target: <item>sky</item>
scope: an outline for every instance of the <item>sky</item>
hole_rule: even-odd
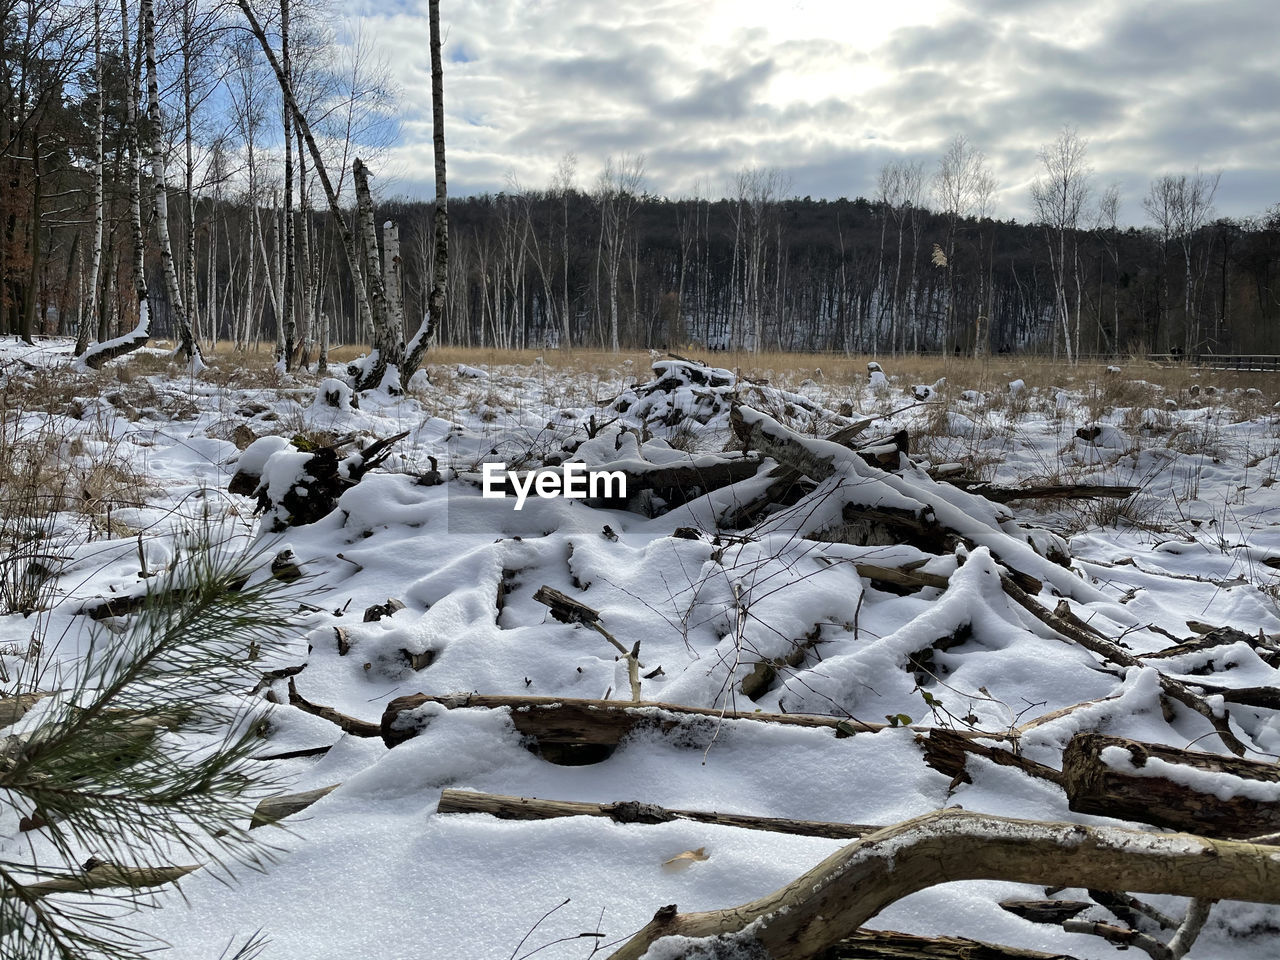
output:
[[[919,159],[931,173],[950,140],[959,133],[985,154],[998,181],[996,215],[1029,219],[1029,185],[1040,172],[1039,150],[1069,124],[1087,141],[1095,188],[1120,185],[1122,223],[1144,223],[1141,199],[1155,175],[1201,170],[1222,175],[1215,202],[1218,215],[1247,216],[1280,202],[1280,57],[1280,3],[1271,0],[605,0],[442,0],[449,189],[452,196],[549,185],[565,153],[577,155],[576,185],[589,190],[609,156],[643,155],[647,190],[670,197],[726,195],[737,170],[779,167],[796,197],[874,196],[877,173],[889,159]],[[403,95],[399,136],[386,158],[385,193],[429,197],[433,192],[427,0],[401,0],[369,7],[360,24],[386,59]]]

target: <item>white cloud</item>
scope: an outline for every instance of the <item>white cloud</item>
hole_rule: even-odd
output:
[[[699,178],[718,188],[743,164],[776,164],[789,171],[797,194],[829,197],[870,193],[877,167],[892,155],[918,156],[931,165],[954,133],[962,132],[990,157],[1002,185],[1000,213],[1026,216],[1026,185],[1036,173],[1036,149],[1069,122],[1090,140],[1099,183],[1122,176],[1134,211],[1149,176],[1167,169],[1224,168],[1224,186],[1236,169],[1251,188],[1224,192],[1235,214],[1260,209],[1279,198],[1265,194],[1259,171],[1272,167],[1280,126],[1270,40],[1280,26],[1280,6],[1266,0],[1168,0],[1160,4],[1120,5],[1102,0],[925,0],[893,4],[847,0],[703,0],[592,2],[561,0],[464,0],[445,5],[446,113],[451,189],[457,193],[501,189],[509,172],[526,185],[545,186],[564,152],[578,153],[580,183],[589,184],[610,154],[641,151],[649,157],[649,189],[677,195]],[[363,17],[405,91],[405,124],[390,160],[401,190],[429,192],[431,169],[428,36],[425,3]]]

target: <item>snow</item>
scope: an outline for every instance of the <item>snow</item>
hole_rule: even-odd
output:
[[[823,436],[911,397],[879,398],[892,379],[880,368],[852,386],[835,376],[751,383],[730,370],[659,359],[640,382],[622,366],[574,379],[550,366],[442,366],[411,381],[409,394],[364,392],[358,409],[317,403],[318,391],[352,396],[341,370],[280,390],[139,377],[138,386],[173,391],[196,410],[192,420],[133,419],[101,397],[122,386],[68,372],[66,345],[5,345],[0,350],[4,378],[28,376],[16,359],[72,377],[90,416],[26,415],[67,431],[67,446],[92,463],[123,455],[154,491],[113,507],[114,532],[86,540],[87,519],[71,511],[59,516],[58,604],[45,615],[56,669],[67,671],[89,640],[79,605],[95,597],[139,589],[139,539],[151,568],[172,562],[176,533],[212,518],[274,554],[291,548],[306,574],[305,614],[272,665],[307,664],[293,679],[303,698],[376,723],[390,698],[421,691],[626,699],[626,665],[598,632],[557,621],[532,596],[544,583],[600,611],[602,624],[628,649],[639,641],[644,699],[743,712],[815,712],[873,722],[905,713],[915,724],[974,725],[993,734],[1082,703],[1022,735],[1023,754],[1056,767],[1072,734],[1083,730],[1218,751],[1206,720],[1180,708],[1166,721],[1154,668],[1106,666],[1012,604],[998,583],[1003,563],[1042,579],[1048,609],[1066,597],[1074,613],[1141,655],[1189,635],[1188,620],[1280,635],[1268,558],[1280,557],[1280,485],[1264,485],[1280,468],[1275,414],[1237,420],[1224,395],[1167,411],[1158,402],[1097,413],[1081,384],[1022,388],[1017,409],[952,376],[949,386],[964,401],[939,418],[937,404],[897,413],[865,431],[868,438],[939,423],[932,462],[969,464],[991,453],[990,479],[1007,485],[1048,476],[1142,486],[1151,526],[1094,523],[1081,505],[988,504],[911,466],[884,475],[838,444],[812,443],[844,471],[739,536],[715,533],[710,519],[768,484],[760,477],[653,516],[531,498],[519,515],[464,480],[491,459],[538,468],[551,455],[597,467],[710,466],[728,441],[730,394],[741,392],[755,422]],[[1004,816],[1095,824],[1070,810],[1060,789],[977,757],[967,764],[973,782],[956,784],[924,764],[912,730],[897,728],[843,738],[834,731],[729,719],[687,723],[672,735],[641,727],[600,764],[558,767],[526,749],[506,710],[421,708],[421,733],[392,750],[288,706],[287,684],[279,680],[260,692],[277,700],[261,756],[329,747],[324,755],[260,761],[290,792],[342,785],[262,839],[279,847],[278,861],[229,885],[201,871],[139,921],[192,958],[216,958],[230,938],[262,929],[273,940],[266,957],[411,956],[507,957],[541,916],[562,902],[520,949],[553,960],[575,960],[591,952],[579,932],[628,937],[663,904],[710,910],[748,901],[786,884],[840,848],[841,842],[687,823],[639,826],[586,817],[529,823],[435,812],[443,788],[594,802],[621,800],[776,817],[889,824],[951,805]],[[344,493],[328,518],[272,536],[252,500],[224,493],[235,470],[258,476],[272,499],[299,482],[307,456],[288,443],[296,430],[384,436],[410,431],[384,466]],[[1114,955],[1102,941],[1019,920],[995,906],[1000,897],[1040,895],[1018,884],[971,882],[926,890],[886,909],[873,926],[986,939],[1096,959]],[[941,557],[906,544],[823,543],[848,504],[932,511],[971,543]],[[1240,642],[1159,662],[1174,675],[1230,688],[1280,683],[1259,646]],[[1276,908],[1220,904],[1193,956],[1238,960],[1264,955]],[[859,576],[855,564],[920,564],[949,584],[901,596]],[[1260,751],[1280,751],[1280,718],[1273,710],[1230,708],[1236,730]],[[33,624],[16,614],[0,617],[0,664],[16,674]],[[1280,787],[1210,773],[1196,788],[1276,800]],[[759,661],[775,661],[776,678],[751,701],[740,687]],[[407,605],[393,616],[365,624],[364,610],[394,597]],[[239,452],[227,437],[242,422],[263,436]],[[673,871],[663,861],[703,846],[710,857]],[[0,849],[13,857],[26,849],[0,819]],[[1141,775],[1196,778],[1149,759]],[[421,485],[433,457],[446,484]],[[1084,423],[1103,427],[1094,443],[1073,434]],[[1069,545],[1070,568],[1042,556]],[[674,535],[684,525],[708,531],[695,540]],[[334,627],[341,627],[351,648],[340,655]],[[278,417],[239,414],[257,403]]]
[[[1107,766],[1133,776],[1159,778],[1185,786],[1196,792],[1213,796],[1224,801],[1238,797],[1259,802],[1272,803],[1280,801],[1280,781],[1268,782],[1244,778],[1222,771],[1211,771],[1169,762],[1156,757],[1147,757],[1141,765],[1136,765],[1127,749],[1117,746],[1107,746],[1101,752],[1101,759]]]

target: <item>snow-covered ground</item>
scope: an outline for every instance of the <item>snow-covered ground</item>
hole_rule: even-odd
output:
[[[365,394],[356,409],[339,387],[285,378],[278,386],[229,388],[185,376],[89,377],[66,370],[66,344],[0,345],[0,375],[12,399],[61,377],[75,405],[22,415],[68,439],[58,452],[69,474],[119,456],[146,481],[129,505],[119,496],[108,521],[71,510],[59,520],[57,605],[43,617],[47,657],[71,659],[85,644],[84,601],[138,588],[140,549],[153,570],[171,563],[180,532],[207,521],[233,525],[271,556],[290,549],[304,570],[297,634],[271,665],[306,665],[292,680],[304,699],[377,724],[390,699],[417,692],[628,699],[627,664],[598,632],[554,620],[532,595],[545,584],[589,605],[625,648],[640,642],[643,699],[743,711],[809,713],[1005,731],[1084,700],[1103,700],[1026,731],[1023,755],[1057,767],[1064,744],[1079,730],[1220,751],[1206,720],[1181,708],[1166,722],[1152,668],[1115,669],[1031,619],[1000,590],[996,555],[985,545],[940,556],[903,544],[856,546],[819,539],[842,495],[822,488],[737,536],[717,535],[708,520],[727,505],[713,493],[652,517],[568,500],[530,500],[523,510],[482,496],[475,477],[486,460],[523,468],[574,456],[591,464],[694,463],[730,442],[729,395],[811,437],[875,416],[868,437],[907,429],[933,465],[955,462],[995,483],[1093,482],[1141,487],[1119,512],[1109,500],[1012,514],[1061,533],[1075,561],[1070,572],[1043,561],[1046,605],[1070,595],[1072,612],[1138,654],[1164,649],[1198,623],[1280,635],[1273,564],[1280,542],[1280,420],[1264,398],[1237,392],[1171,396],[1122,374],[1138,404],[1099,405],[1104,385],[977,392],[958,382],[916,389],[893,376],[841,383],[782,375],[769,384],[681,382],[668,391],[644,391],[637,383],[679,376],[678,364],[571,378],[551,367],[437,367],[405,397]],[[260,692],[275,703],[263,756],[328,747],[323,754],[266,762],[290,792],[341,785],[265,838],[279,849],[265,872],[239,871],[234,884],[197,872],[136,921],[187,958],[216,958],[229,941],[263,930],[271,958],[585,958],[637,930],[664,903],[699,911],[745,902],[785,884],[839,848],[842,842],[690,823],[624,825],[586,816],[528,823],[435,812],[442,788],[578,801],[636,800],[676,808],[882,825],[948,806],[1031,819],[1116,823],[1071,812],[1060,788],[977,757],[967,761],[973,782],[957,784],[925,765],[913,732],[901,726],[839,739],[834,731],[725,719],[674,736],[643,730],[596,765],[556,766],[524,747],[505,710],[421,708],[422,733],[393,749],[291,707],[285,679]],[[315,523],[271,533],[250,498],[226,493],[247,442],[261,436],[384,437],[407,431],[387,462],[341,496],[338,510]],[[876,916],[872,926],[921,934],[958,935],[1095,959],[1115,954],[1102,940],[1019,919],[996,906],[1004,897],[1041,897],[1042,889],[972,881],[919,892]],[[1220,903],[1191,957],[1256,958],[1273,955],[1280,908]],[[1221,686],[1274,686],[1280,677],[1244,642],[1168,666],[1192,682],[1211,659]],[[853,564],[901,565],[916,560],[951,582],[903,596],[873,587]],[[1261,760],[1280,754],[1280,714],[1233,706],[1234,728]],[[0,616],[0,660],[16,669],[32,634],[31,620]],[[993,537],[1004,515],[974,516],[972,499],[947,491],[938,501]],[[757,660],[791,657],[752,702],[740,689]],[[288,488],[287,450],[267,462],[261,443],[251,451]],[[406,606],[375,622],[362,622],[364,610],[393,598]],[[944,638],[928,662],[909,660]],[[434,467],[447,483],[420,482]],[[1149,898],[1173,913],[1177,900]]]

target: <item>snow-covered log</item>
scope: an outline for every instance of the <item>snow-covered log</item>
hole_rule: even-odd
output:
[[[1073,811],[1133,820],[1178,830],[1192,830],[1210,836],[1236,838],[1254,837],[1280,830],[1280,765],[1089,733],[1075,735],[1063,755],[1063,779]]]
[[[714,722],[739,720],[835,730],[837,737],[888,730],[890,724],[865,722],[849,718],[795,713],[742,712],[659,702],[632,702],[553,697],[464,694],[437,696],[418,693],[397,698],[388,703],[381,720],[381,738],[392,748],[422,733],[438,709],[508,709],[517,732],[548,743],[614,746],[625,736],[639,727],[652,727],[664,732],[678,730],[688,736],[698,724],[713,732]],[[955,730],[956,736],[1003,740],[1003,735]],[[916,732],[929,732],[932,727],[912,726]]]
[[[639,960],[662,940],[659,954],[667,960],[697,957],[702,960],[746,956],[783,960],[808,960],[848,936],[883,909],[910,894],[946,882],[981,879],[1102,889],[1117,889],[1195,897],[1210,889],[1217,898],[1280,904],[1280,848],[1182,834],[1167,835],[1126,829],[1091,827],[1070,823],[1021,820],[949,809],[905,821],[851,843],[787,885],[757,900],[720,910],[681,914],[675,905],[662,907],[642,930],[610,956],[609,960]]]
[[[796,835],[843,839],[855,839],[883,828],[878,826],[755,816],[707,811],[668,809],[654,804],[629,801],[593,803],[501,795],[454,789],[444,789],[437,808],[438,813],[481,813],[508,820],[540,820],[579,816],[607,818],[621,824],[652,824],[685,821]]]

